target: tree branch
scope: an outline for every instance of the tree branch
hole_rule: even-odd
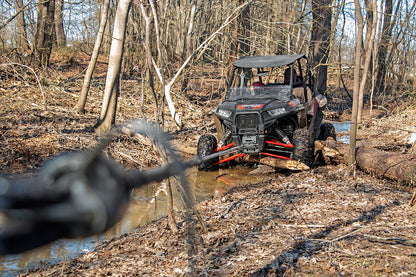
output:
[[[17,11],[17,12],[1,25],[0,26],[0,30],[1,30],[17,17],[19,14],[26,10],[26,6],[27,7],[35,0],[30,0],[30,1],[23,6],[23,7],[18,10]]]

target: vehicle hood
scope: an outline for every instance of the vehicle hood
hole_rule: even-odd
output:
[[[289,101],[285,101],[273,99],[257,99],[259,100],[231,101],[224,101],[219,104],[216,110],[218,111],[220,109],[236,112],[255,111],[265,111],[276,108],[289,106]]]

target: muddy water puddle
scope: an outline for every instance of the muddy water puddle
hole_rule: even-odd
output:
[[[133,191],[128,211],[121,222],[104,234],[79,240],[60,240],[46,246],[18,255],[11,255],[0,257],[0,275],[5,277],[14,276],[31,268],[35,268],[52,264],[78,256],[92,250],[96,244],[106,239],[109,239],[131,231],[137,227],[157,219],[167,214],[166,182],[158,184],[152,184]],[[219,197],[227,190],[235,186],[262,181],[268,177],[247,174],[254,169],[246,167],[238,167],[229,169],[222,169],[212,172],[201,172],[194,168],[190,169],[187,173],[190,184],[194,192],[197,201],[203,201],[213,197]],[[180,202],[175,202],[175,207],[179,209],[183,207]]]
[[[348,122],[343,122],[331,123],[334,125],[337,136],[337,141],[338,141],[349,144],[350,140],[350,134],[351,126],[351,122],[347,121]]]

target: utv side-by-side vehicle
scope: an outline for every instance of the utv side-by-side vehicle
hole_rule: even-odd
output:
[[[323,123],[323,108],[326,104],[326,97],[313,91],[313,77],[306,56],[302,54],[297,55],[253,56],[242,57],[234,62],[225,98],[213,112],[218,138],[211,134],[202,135],[199,139],[197,150],[199,157],[206,157],[198,166],[199,170],[206,171],[217,170],[220,164],[248,155],[260,157],[269,157],[303,164],[306,169],[313,163],[313,144],[316,139],[324,140],[331,135],[335,139],[335,131],[333,125],[328,123]],[[213,159],[205,159],[211,155]]]

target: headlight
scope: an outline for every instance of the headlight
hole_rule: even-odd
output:
[[[269,115],[273,116],[277,116],[286,112],[285,108],[278,108],[276,109],[275,109],[267,111],[269,114]]]
[[[218,115],[224,117],[229,118],[232,114],[232,112],[227,110],[219,109],[217,113]]]
[[[297,98],[293,100],[288,103],[292,108],[297,106],[297,105],[301,104],[300,100]]]

